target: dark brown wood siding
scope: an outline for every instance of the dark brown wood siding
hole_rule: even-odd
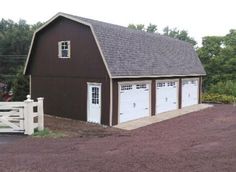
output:
[[[181,104],[182,96],[181,91],[182,93],[182,80],[180,79],[187,78],[201,78],[199,77],[191,77],[187,76],[189,77],[171,77],[167,78],[163,77],[159,78],[141,78],[135,79],[137,78],[131,79],[113,79],[113,101],[112,118],[112,125],[117,125],[118,123],[118,100],[118,82],[129,81],[148,81],[146,80],[152,81],[151,88],[152,89],[151,92],[152,93],[151,98],[151,115],[155,115],[156,103],[156,80],[165,79],[179,79],[179,108],[181,108]],[[199,84],[201,84],[200,81]]]
[[[199,104],[202,103],[202,77],[199,77]]]
[[[87,120],[87,82],[91,82],[102,83],[102,124],[109,125],[110,90],[110,81],[109,76],[92,33],[91,29],[87,26],[61,17],[59,17],[42,30],[37,33],[33,47],[28,69],[27,69],[26,74],[31,74],[32,86],[32,98],[41,97],[45,97],[45,113],[70,118],[82,120]],[[67,59],[62,59],[58,58],[58,42],[63,40],[71,42],[71,58]]]
[[[178,101],[178,108],[181,109],[182,107],[182,80],[183,79],[179,78],[179,92],[178,96],[179,94]]]
[[[151,92],[152,93],[151,98],[151,107],[152,107],[151,111],[151,115],[154,116],[156,113],[156,80],[154,79],[152,79],[152,83],[151,86],[152,84],[151,89],[152,89]]]

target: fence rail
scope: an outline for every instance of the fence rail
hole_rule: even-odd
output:
[[[42,130],[44,129],[44,121],[43,98],[38,98],[36,103],[31,99],[29,95],[28,95],[26,100],[23,102],[0,102],[0,133],[6,133],[4,132],[10,133],[12,132],[23,133],[27,135],[31,135],[33,134],[35,129]]]

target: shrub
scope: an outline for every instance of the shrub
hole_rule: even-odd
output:
[[[212,93],[204,93],[202,96],[202,101],[205,102],[218,103],[222,103],[226,104],[235,103],[236,101],[236,97],[222,94]]]
[[[228,80],[230,81],[220,82],[216,83],[215,85],[211,85],[208,91],[208,93],[213,93],[225,95],[234,96],[236,97],[236,82],[234,81]]]

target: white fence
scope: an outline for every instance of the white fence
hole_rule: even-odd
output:
[[[36,103],[33,101],[29,95],[28,95],[26,100],[23,102],[0,102],[0,133],[23,133],[27,135],[31,135],[33,134],[35,129],[42,130],[44,129],[44,117],[43,102],[43,98],[38,98]]]

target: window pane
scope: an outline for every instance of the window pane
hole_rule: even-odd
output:
[[[92,87],[92,103],[95,104],[99,104],[99,88],[97,87]]]
[[[68,57],[68,50],[62,50],[62,57]]]

